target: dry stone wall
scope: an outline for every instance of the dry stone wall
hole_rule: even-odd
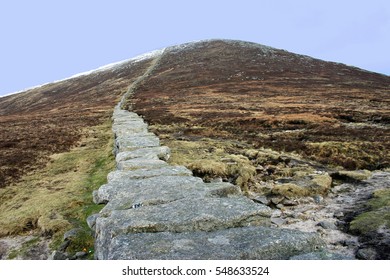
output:
[[[167,163],[170,153],[170,148],[161,145],[158,137],[148,131],[148,126],[141,117],[134,113],[122,110],[120,104],[114,109],[113,120],[113,131],[115,135],[115,152],[117,168],[108,175],[108,183],[100,187],[93,195],[95,203],[102,203],[106,204],[100,213],[89,217],[87,222],[95,232],[95,259],[287,259],[293,256],[312,252],[321,248],[324,244],[315,234],[271,228],[270,223],[271,209],[267,206],[256,203],[243,195],[238,187],[229,183],[205,183],[199,178],[193,176],[191,171],[182,166],[172,166]]]

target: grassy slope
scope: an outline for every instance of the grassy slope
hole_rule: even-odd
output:
[[[131,83],[147,69],[151,60],[146,60],[133,64],[125,64],[118,68],[75,78],[51,84],[16,95],[0,98],[0,236],[17,235],[27,235],[42,236],[51,240],[54,247],[60,244],[64,232],[70,228],[79,227],[84,229],[71,244],[68,250],[77,251],[93,247],[93,239],[86,224],[86,217],[101,209],[92,203],[92,191],[105,182],[107,173],[113,169],[111,118],[112,110]],[[12,257],[24,258],[19,254],[27,254],[30,247],[36,244],[30,240],[20,251],[12,252]]]
[[[68,152],[53,155],[46,167],[24,177],[22,181],[4,189],[0,189],[0,236],[31,234],[43,235],[52,237],[59,241],[55,245],[61,240],[63,233],[71,228],[79,227],[87,229],[86,218],[93,213],[100,210],[100,206],[96,206],[92,201],[92,191],[105,183],[107,173],[114,168],[114,160],[112,154],[112,147],[113,143],[110,119],[102,125],[87,128],[83,139],[77,147]],[[81,239],[74,243],[72,250],[80,250],[93,247],[93,239],[91,235],[83,235]]]

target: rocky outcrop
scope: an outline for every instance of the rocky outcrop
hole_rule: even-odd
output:
[[[276,229],[268,227],[271,222],[271,209],[265,205],[256,203],[242,194],[238,187],[229,183],[204,183],[202,179],[192,176],[192,172],[183,166],[170,166],[166,161],[169,157],[170,151],[168,147],[161,146],[158,137],[148,131],[146,123],[138,115],[121,109],[119,104],[115,109],[113,117],[113,130],[115,134],[115,145],[114,152],[116,157],[117,169],[108,175],[108,182],[93,193],[94,203],[106,203],[101,212],[88,218],[88,223],[95,232],[95,259],[288,259],[293,256],[305,254],[318,250],[324,246],[323,242],[317,235],[293,230]]]

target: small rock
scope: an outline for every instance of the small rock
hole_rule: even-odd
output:
[[[315,198],[309,197],[304,197],[299,199],[299,204],[309,204],[315,202],[314,199]]]
[[[254,200],[252,201],[257,202],[265,205],[269,205],[270,201],[268,200],[266,196],[258,196],[252,199]]]
[[[57,251],[54,251],[52,257],[53,260],[66,260],[70,257],[65,253]]]
[[[366,260],[374,260],[378,257],[377,256],[375,249],[371,248],[362,248],[358,250],[356,254],[356,258]]]
[[[288,199],[284,199],[282,202],[283,205],[288,206],[295,206],[299,204],[297,203],[299,202]]]
[[[92,214],[94,215],[89,216],[86,221],[87,221],[88,226],[92,229],[93,229],[94,231],[97,218],[101,215],[97,214]]]
[[[68,239],[65,241],[59,246],[58,251],[64,253],[69,245],[70,245],[71,241]]]
[[[354,240],[344,240],[340,241],[340,244],[345,247],[356,247],[358,244],[358,242]]]
[[[287,210],[283,212],[283,215],[286,217],[290,218],[294,218],[295,217],[295,213],[293,211],[289,211]]]
[[[330,229],[334,230],[337,229],[336,225],[334,223],[327,221],[322,221],[317,224],[316,225],[321,227],[325,229]]]
[[[277,225],[279,226],[284,224],[285,222],[285,220],[281,218],[272,217],[271,220],[272,223]]]
[[[339,212],[335,212],[334,215],[334,217],[340,219],[344,217],[344,213],[340,211]]]
[[[210,183],[219,183],[223,182],[223,179],[220,177],[216,178],[212,178],[210,181]]]
[[[7,251],[8,253],[9,246],[4,242],[0,241],[0,260],[4,257],[2,256],[6,256]]]
[[[75,255],[75,258],[78,259],[85,258],[83,257],[87,256],[88,253],[83,251],[79,251],[81,252],[77,252]]]
[[[315,195],[314,197],[313,195],[313,198],[316,204],[317,203],[318,204],[322,202],[323,201],[323,197],[319,195]]]
[[[76,237],[82,230],[81,228],[75,228],[70,230],[66,232],[65,233],[63,239],[64,241],[74,238],[72,237]]]
[[[280,203],[275,206],[279,209],[284,209],[285,206],[282,204]]]
[[[282,213],[282,211],[278,209],[276,209],[272,212],[271,217],[281,217]]]
[[[280,196],[276,196],[271,198],[271,202],[275,204],[276,205],[280,204],[284,199],[284,197]]]

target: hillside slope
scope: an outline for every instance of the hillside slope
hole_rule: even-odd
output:
[[[92,190],[104,182],[106,173],[115,162],[108,155],[111,151],[110,119],[115,105],[125,95],[125,107],[143,116],[149,127],[172,152],[170,164],[185,166],[206,182],[229,182],[238,185],[247,196],[257,203],[266,204],[274,209],[272,224],[276,227],[296,227],[300,230],[316,231],[319,218],[330,219],[333,225],[322,233],[335,251],[343,250],[352,256],[358,248],[374,248],[375,253],[361,258],[387,258],[390,245],[388,212],[390,151],[390,77],[337,63],[328,62],[253,43],[228,40],[208,40],[170,47],[139,59],[132,60],[13,95],[0,98],[0,236],[34,234],[51,237],[79,224],[78,220],[102,208],[89,205]],[[361,242],[348,247],[352,238],[349,233],[361,235]],[[53,207],[43,212],[39,206]],[[0,258],[3,253],[0,239]],[[51,201],[54,194],[58,202]]]
[[[389,162],[390,77],[335,63],[327,62],[256,44],[234,41],[213,40],[177,46],[167,49],[154,72],[138,89],[130,105],[136,112],[142,115],[152,124],[170,125],[174,124],[178,126],[174,133],[186,137],[226,137],[245,141],[257,147],[266,147],[282,151],[294,151],[323,163],[342,166],[348,169],[365,168],[372,170],[389,167]]]
[[[130,62],[122,64],[110,69],[99,71],[36,88],[21,93],[0,98],[0,188],[12,183],[23,175],[45,165],[48,161],[48,157],[52,154],[67,151],[79,142],[83,134],[83,128],[100,124],[110,117],[113,108],[120,98],[127,90],[128,86],[140,75],[144,72],[151,60],[147,59],[134,63]]]

